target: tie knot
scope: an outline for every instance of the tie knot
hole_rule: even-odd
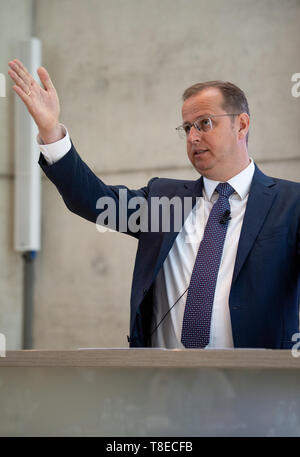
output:
[[[229,197],[234,191],[233,187],[228,183],[226,182],[224,183],[219,183],[216,187],[216,189],[215,189],[218,194],[226,197],[229,198]]]

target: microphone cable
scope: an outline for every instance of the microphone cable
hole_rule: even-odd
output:
[[[151,344],[151,338],[154,333],[161,324],[165,318],[170,312],[173,308],[184,295],[188,290],[189,289],[189,285],[186,289],[176,301],[172,306],[165,314],[158,324],[154,329],[148,338],[148,340]]]

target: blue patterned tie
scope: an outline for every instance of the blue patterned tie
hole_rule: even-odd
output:
[[[181,341],[186,348],[201,348],[206,346],[209,342],[211,317],[217,278],[223,250],[224,243],[228,225],[228,220],[224,214],[230,215],[229,197],[235,190],[227,183],[219,183],[215,189],[219,196],[212,208],[205,228],[203,238],[200,244],[190,281],[184,314]]]

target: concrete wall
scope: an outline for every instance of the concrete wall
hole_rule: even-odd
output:
[[[300,180],[299,126],[300,114],[300,100],[291,96],[291,75],[299,71],[300,36],[298,30],[300,18],[300,2],[296,0],[226,0],[189,0],[126,0],[36,0],[34,11],[34,34],[43,41],[43,62],[50,73],[61,99],[61,121],[67,125],[76,148],[92,169],[108,183],[140,187],[152,176],[198,178],[186,159],[184,143],[177,138],[174,128],[180,124],[181,94],[186,87],[196,82],[212,79],[230,80],[243,88],[248,96],[252,117],[249,152],[264,172],[287,179]],[[35,300],[34,346],[38,348],[109,347],[127,346],[130,285],[136,248],[136,241],[115,233],[100,234],[93,225],[68,212],[52,184],[43,179],[43,247],[37,262],[37,286]],[[7,230],[11,228],[10,196],[9,181],[2,178],[6,199]],[[3,242],[9,263],[19,270],[20,266],[10,248]],[[19,301],[21,281],[17,285],[13,306]],[[4,38],[9,42],[12,33],[8,27]],[[8,158],[12,152],[12,143],[6,149]],[[10,22],[12,26],[13,10],[6,6],[11,15]],[[7,170],[11,162],[6,159]]]
[[[0,71],[6,78],[6,97],[0,99],[0,215],[1,219],[0,230],[0,332],[6,336],[7,349],[21,348],[22,308],[22,270],[23,264],[21,256],[13,251],[13,207],[14,203],[13,188],[13,180],[14,166],[13,162],[14,144],[13,119],[13,93],[7,72],[8,68],[7,62],[14,57],[14,47],[17,41],[29,38],[32,32],[32,0],[0,0]]]

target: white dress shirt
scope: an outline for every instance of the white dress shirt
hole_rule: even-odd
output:
[[[170,311],[170,309],[188,287],[199,246],[203,236],[205,226],[211,209],[218,197],[215,189],[219,182],[204,177],[203,195],[187,218],[172,247],[155,281],[154,288],[154,295],[152,331],[158,326],[152,336],[152,347],[179,348],[184,348],[181,342],[181,332],[187,292],[182,297]],[[245,169],[228,181],[235,191],[229,198],[231,210],[231,218],[229,222],[218,274],[212,312],[210,335],[210,341],[206,348],[233,348],[233,342],[229,306],[229,295],[240,234],[250,188],[255,168],[252,158],[250,158],[250,163]],[[66,136],[53,144],[44,145],[40,137],[37,137],[40,149],[46,160],[50,165],[61,159],[71,148],[70,138],[67,130],[64,125]]]

